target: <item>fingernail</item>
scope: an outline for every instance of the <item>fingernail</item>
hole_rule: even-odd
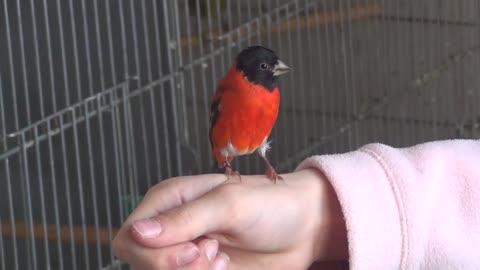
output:
[[[162,232],[162,228],[161,224],[157,221],[153,219],[147,219],[143,220],[137,221],[133,223],[133,230],[135,230],[138,234],[144,238],[154,238],[158,236]]]
[[[200,256],[200,252],[198,248],[194,245],[192,244],[184,247],[177,255],[176,262],[177,266],[183,266],[188,264],[192,262]]]
[[[212,268],[214,269],[212,270],[227,270],[228,264],[230,260],[230,258],[225,253],[221,253],[218,255],[218,259],[214,264]]]
[[[205,245],[206,255],[209,261],[213,261],[218,251],[219,244],[217,240],[213,239],[211,240],[209,240]]]

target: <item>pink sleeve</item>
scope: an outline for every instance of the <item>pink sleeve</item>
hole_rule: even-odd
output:
[[[317,168],[325,174],[337,194],[345,218],[349,244],[350,269],[480,269],[480,141],[468,140],[452,140],[427,143],[409,148],[397,149],[381,144],[373,144],[367,145],[356,151],[343,154],[311,157],[302,162],[297,169],[310,168]]]

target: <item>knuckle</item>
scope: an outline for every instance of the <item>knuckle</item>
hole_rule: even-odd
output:
[[[194,220],[193,215],[190,210],[186,209],[184,210],[179,212],[177,217],[179,225],[182,226],[187,226],[192,224]]]
[[[177,178],[169,178],[171,179],[161,180],[156,184],[148,190],[147,194],[151,193],[155,193],[157,191],[161,189],[164,189],[169,187],[176,182],[175,179]]]
[[[175,178],[164,179],[166,180],[161,180],[156,186],[160,188],[171,187],[169,186],[174,185],[178,182],[179,178],[180,177],[173,177]]]

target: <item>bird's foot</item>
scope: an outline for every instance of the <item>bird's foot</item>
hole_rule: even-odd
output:
[[[230,180],[232,176],[233,177],[238,177],[239,181],[242,182],[240,173],[238,171],[234,171],[231,167],[231,165],[227,162],[225,162],[224,164],[225,172],[226,177],[227,175],[227,180]]]
[[[283,177],[277,174],[273,167],[271,166],[270,165],[265,174],[273,183],[275,183],[279,180],[284,181]]]

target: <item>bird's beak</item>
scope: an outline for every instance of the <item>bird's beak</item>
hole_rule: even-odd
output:
[[[282,61],[278,60],[278,64],[274,66],[273,73],[274,76],[276,76],[287,73],[293,69],[288,66],[284,63]]]

